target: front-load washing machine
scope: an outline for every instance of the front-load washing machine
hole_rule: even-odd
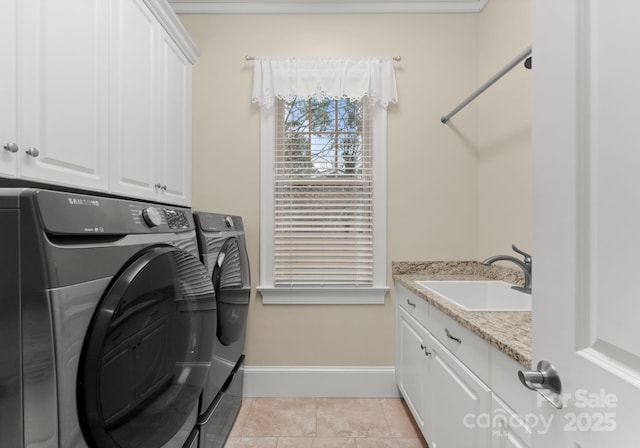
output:
[[[0,277],[0,306],[0,446],[15,448],[160,448],[197,447],[199,437],[197,424],[201,393],[208,375],[217,319],[215,297],[210,275],[199,259],[193,217],[189,209],[119,199],[35,189],[0,189],[0,250],[3,267]]]
[[[217,306],[217,325],[213,348],[213,354],[207,382],[203,393],[202,412],[198,420],[200,429],[200,448],[218,448],[223,447],[241,406],[244,368],[244,349],[247,317],[251,291],[250,270],[243,222],[241,217],[214,213],[194,212],[201,257],[211,276],[214,287]]]

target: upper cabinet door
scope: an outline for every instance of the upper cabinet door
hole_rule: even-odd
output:
[[[20,0],[19,45],[20,73],[20,165],[23,178],[96,190],[108,190],[107,170],[109,142],[108,115],[108,2],[102,0]]]
[[[190,204],[191,198],[191,163],[192,159],[191,144],[191,102],[192,94],[191,89],[192,67],[170,36],[163,30],[160,41],[161,80],[160,97],[161,101],[160,110],[160,117],[161,139],[159,149],[159,176],[162,181],[162,193],[166,201],[184,204]]]
[[[155,165],[158,157],[159,131],[157,126],[158,118],[158,39],[159,27],[152,13],[142,0],[114,0],[112,6],[111,90],[111,128],[112,132],[111,187],[113,191],[124,195],[156,199],[159,191]]]
[[[17,151],[19,150],[17,134],[17,56],[16,52],[17,46],[17,0],[2,0],[0,4],[0,60],[5,64],[0,74],[0,175],[14,177],[17,173],[17,162],[19,155]]]
[[[157,19],[158,9],[150,9],[148,2],[141,0],[114,0],[112,9],[111,94],[112,157],[111,162],[111,189],[115,193],[175,204],[190,205],[191,193],[191,63]]]

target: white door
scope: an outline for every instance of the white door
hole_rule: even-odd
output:
[[[535,0],[533,4],[533,189],[534,193],[533,244],[534,267],[533,286],[533,363],[545,359],[556,367],[562,382],[564,409],[558,410],[536,399],[531,419],[534,447],[640,447],[640,180],[640,3],[632,0],[583,0],[575,1]]]

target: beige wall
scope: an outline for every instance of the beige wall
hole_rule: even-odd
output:
[[[499,253],[511,253],[511,244],[515,243],[522,250],[531,253],[531,182],[531,79],[532,71],[525,68],[520,63],[478,99],[478,138],[479,246],[478,257],[482,258]],[[479,17],[479,82],[483,83],[531,44],[531,0],[491,0]]]
[[[438,120],[477,86],[480,48],[479,34],[481,25],[478,15],[415,14],[403,15],[186,15],[179,16],[202,52],[194,67],[194,175],[193,188],[194,208],[243,215],[246,225],[254,289],[259,275],[259,109],[251,101],[253,63],[244,61],[244,55],[336,56],[341,55],[401,55],[403,60],[395,65],[400,101],[388,109],[388,284],[392,285],[390,260],[476,259],[478,255],[478,116],[476,104],[461,113],[447,127]],[[296,305],[263,305],[259,296],[254,296],[250,310],[246,352],[248,365],[344,365],[392,365],[394,361],[394,319],[393,296],[388,297],[385,305],[335,306]]]

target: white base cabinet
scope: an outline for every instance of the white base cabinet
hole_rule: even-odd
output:
[[[494,394],[492,397],[491,409],[492,423],[491,448],[527,448],[531,446],[531,432],[523,418],[514,411],[499,398]]]
[[[423,401],[423,391],[427,386],[425,380],[428,371],[427,364],[428,359],[425,352],[427,335],[426,331],[402,309],[399,309],[400,315],[398,320],[397,339],[399,346],[396,370],[396,381],[407,405],[411,410],[418,427],[424,429],[425,421]]]
[[[0,177],[135,197],[161,202],[191,205],[191,67],[197,56],[197,49],[165,0],[3,0],[0,6],[0,55],[8,68],[0,73]]]
[[[425,416],[426,420],[425,426],[428,430],[430,447],[435,448],[457,447],[478,448],[487,448],[489,444],[489,428],[476,423],[477,416],[489,415],[490,405],[490,389],[446,349],[430,334],[426,350],[430,351],[430,367],[427,371],[428,376],[427,385],[423,394],[423,402],[429,411]]]
[[[450,447],[485,448],[489,446],[489,429],[483,426],[475,424],[475,416],[489,414],[490,404],[490,389],[461,363],[430,333],[403,309],[399,309],[399,337],[401,348],[399,352],[398,383],[402,394],[431,448]]]
[[[396,289],[397,306],[396,329],[397,348],[396,353],[396,382],[417,424],[431,448],[463,447],[468,448],[525,448],[530,446],[532,432],[526,425],[524,417],[530,410],[530,397],[517,380],[517,371],[521,366],[474,334],[463,328],[456,322],[398,283]],[[498,393],[492,387],[492,377],[506,384],[497,385]],[[450,338],[447,333],[462,342]]]

